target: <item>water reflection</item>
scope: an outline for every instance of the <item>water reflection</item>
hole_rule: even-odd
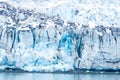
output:
[[[0,73],[0,80],[120,80],[120,75],[118,74],[81,74],[83,73],[77,74],[56,74],[54,73],[55,74],[50,73],[52,74],[47,73],[49,74],[45,73]]]

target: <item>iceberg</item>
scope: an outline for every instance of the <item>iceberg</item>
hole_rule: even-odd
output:
[[[64,71],[77,70],[75,69],[86,70],[116,70],[114,71],[120,70],[120,54],[119,56],[120,50],[120,13],[120,1],[118,0],[114,1],[110,0],[102,1],[104,0],[85,0],[87,1],[81,0],[58,0],[60,1],[54,0],[1,0],[0,3],[0,69],[2,70],[10,68],[11,69],[21,69],[25,71],[32,71],[47,72]]]

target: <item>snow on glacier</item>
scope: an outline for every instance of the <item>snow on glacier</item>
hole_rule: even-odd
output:
[[[85,69],[92,70],[90,69],[101,70],[120,70],[120,29],[120,2],[119,0],[114,1],[112,0],[85,0],[87,1],[81,0],[26,0],[0,0],[0,69],[11,68],[16,68],[28,71],[42,71],[46,72],[61,71],[75,70],[76,68],[81,69]]]

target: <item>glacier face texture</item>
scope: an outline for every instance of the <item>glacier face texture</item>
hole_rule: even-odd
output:
[[[64,1],[62,0],[59,1],[55,0],[28,0],[24,1],[18,0],[10,0],[6,1],[1,1],[0,4],[0,69],[12,68],[16,68],[21,69],[27,71],[43,71],[48,72],[61,71],[65,71],[78,69],[82,69],[93,70],[91,69],[100,70],[119,70],[120,68],[120,13],[120,1],[118,0],[115,1],[109,0],[104,1],[100,0],[92,1],[87,0],[86,2],[82,0],[73,0],[75,1],[69,0]],[[88,4],[88,7],[84,6]],[[28,3],[30,5],[28,8]]]

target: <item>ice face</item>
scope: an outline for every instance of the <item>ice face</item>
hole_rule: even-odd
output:
[[[85,69],[92,70],[90,69],[101,70],[108,70],[110,69],[115,70],[119,70],[120,68],[120,54],[119,56],[120,50],[120,36],[119,19],[120,17],[118,7],[120,3],[119,1],[103,1],[104,3],[100,1],[90,1],[88,0],[89,2],[81,0],[70,1],[68,0],[65,1],[61,0],[57,2],[57,0],[52,1],[50,0],[31,0],[30,3],[33,7],[29,6],[20,6],[20,4],[26,4],[29,2],[27,1],[11,0],[11,1],[4,2],[6,1],[0,2],[0,69],[9,68],[18,68],[23,70],[32,71],[46,71],[44,72],[62,71],[75,70],[76,68],[81,69]],[[37,9],[38,4],[42,4]],[[19,4],[15,3],[19,1]],[[87,3],[88,7],[85,6]],[[48,6],[44,5],[48,4]]]

